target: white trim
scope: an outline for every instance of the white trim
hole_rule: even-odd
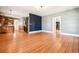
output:
[[[37,30],[39,31],[32,31],[28,33],[30,34],[42,32],[42,30]]]
[[[50,31],[42,30],[42,32],[51,33],[53,33],[53,31]]]
[[[38,31],[32,31],[28,33],[30,34],[42,32],[51,33],[54,33],[52,31],[40,30]]]
[[[28,15],[28,34],[30,31],[30,17]]]
[[[78,34],[74,34],[64,33],[60,33],[63,35],[67,35],[72,36],[79,37],[79,35]]]

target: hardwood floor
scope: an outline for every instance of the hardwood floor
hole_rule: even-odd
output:
[[[21,31],[20,33],[19,31],[17,32],[17,31],[13,33],[15,34],[12,33],[0,34],[0,52],[6,52],[10,53],[8,52],[13,53],[14,52],[19,53],[23,52],[36,53],[40,53],[38,52],[43,53],[53,53],[51,52],[58,53],[73,53],[71,52],[75,53],[73,52],[78,53],[79,51],[79,37],[66,36],[58,34],[54,35],[53,34],[43,33],[29,34],[26,33]]]

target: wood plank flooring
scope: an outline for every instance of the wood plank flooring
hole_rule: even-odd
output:
[[[58,34],[55,35],[47,33],[43,33],[29,34],[26,33],[21,31],[19,31],[21,32],[17,31],[13,33],[10,33],[0,34],[0,53],[27,53],[25,52],[30,53],[78,53],[79,51],[79,37],[75,37],[62,35]]]

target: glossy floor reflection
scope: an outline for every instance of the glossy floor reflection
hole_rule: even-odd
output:
[[[72,52],[79,52],[79,37],[66,36],[58,34],[55,35],[47,33],[43,33],[29,34],[26,33],[21,31],[22,32],[17,31],[13,33],[10,33],[0,34],[0,52],[9,52],[7,53],[11,52],[12,54],[12,52],[19,53],[24,52],[28,52],[35,53],[33,52],[40,53],[38,52],[43,53],[41,52],[45,53],[43,52],[47,53],[50,52],[51,53],[53,52],[56,53],[54,52],[59,53],[69,52],[67,53]]]

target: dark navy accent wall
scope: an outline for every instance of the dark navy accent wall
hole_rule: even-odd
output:
[[[32,31],[36,31],[41,30],[42,26],[41,20],[41,16],[36,15],[32,14],[29,14],[30,22],[30,28],[29,26],[31,32]]]

